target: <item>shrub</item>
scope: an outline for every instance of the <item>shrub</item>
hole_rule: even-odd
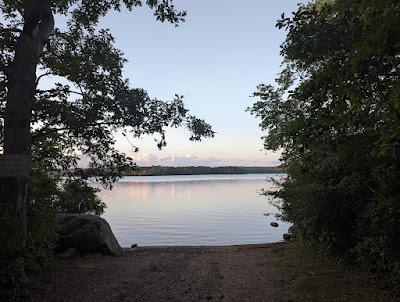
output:
[[[24,236],[21,229],[16,228],[16,224],[12,218],[12,208],[8,208],[10,205],[0,204],[0,221],[1,225],[0,232],[0,283],[14,283],[20,276],[26,272],[36,272],[41,270],[51,264],[54,259],[54,250],[57,238],[57,224],[56,213],[83,213],[102,214],[106,205],[98,198],[96,194],[98,190],[93,188],[89,187],[87,183],[81,180],[69,179],[64,179],[55,174],[50,173],[40,168],[37,164],[33,164],[30,175],[29,191],[27,201],[27,231],[25,244],[23,244]]]

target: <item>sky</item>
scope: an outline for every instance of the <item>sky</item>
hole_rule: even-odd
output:
[[[211,124],[216,134],[215,139],[208,139],[201,142],[189,142],[190,135],[186,129],[168,129],[167,134],[167,146],[161,152],[157,149],[154,138],[150,137],[129,141],[121,135],[117,135],[117,148],[133,157],[139,166],[159,165],[180,166],[194,165],[221,166],[231,165],[252,166],[269,166],[278,165],[280,154],[264,150],[261,138],[264,134],[258,127],[259,120],[244,110],[257,100],[251,97],[259,83],[273,83],[279,70],[282,59],[279,53],[281,44],[285,38],[285,32],[277,29],[274,24],[283,12],[289,14],[295,10],[300,0],[253,0],[249,1],[227,0],[175,0],[176,8],[188,11],[187,21],[177,28],[170,24],[157,22],[148,7],[139,8],[132,12],[112,12],[101,21],[101,27],[110,28],[116,39],[116,46],[123,51],[128,61],[124,71],[132,86],[146,89],[150,96],[165,100],[172,100],[175,94],[184,95],[187,108],[194,114]],[[141,150],[136,154],[132,152],[131,142]]]

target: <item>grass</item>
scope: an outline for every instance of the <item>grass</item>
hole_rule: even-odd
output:
[[[370,275],[363,273],[354,267],[342,264],[332,258],[324,256],[309,248],[304,246],[301,242],[298,242],[284,246],[276,247],[272,252],[274,256],[275,265],[273,274],[277,283],[276,287],[280,289],[282,301],[294,301],[298,302],[305,301],[309,302],[318,301],[348,301],[373,302],[400,301],[400,297],[396,297],[392,291],[378,286],[379,280]]]

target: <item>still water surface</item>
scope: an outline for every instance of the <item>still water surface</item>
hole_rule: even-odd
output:
[[[249,174],[245,175],[214,175],[180,176],[126,177],[115,186],[112,191],[103,191],[98,194],[108,206],[103,216],[109,223],[121,246],[127,247],[134,243],[144,246],[157,245],[221,245],[277,242],[281,240],[283,233],[287,232],[288,224],[280,222],[278,228],[271,227],[270,223],[276,220],[273,214],[265,216],[269,213],[276,213],[276,208],[268,204],[268,198],[258,193],[263,188],[268,189],[272,187],[271,177],[278,179],[284,176],[277,174]]]

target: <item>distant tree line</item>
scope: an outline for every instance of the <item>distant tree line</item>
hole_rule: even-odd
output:
[[[149,167],[138,167],[125,173],[125,175],[138,176],[150,176],[173,175],[193,175],[216,174],[251,174],[274,173],[283,173],[284,169],[281,167],[250,167],[230,166],[218,167],[196,166],[179,167],[157,166],[153,166]]]
[[[371,271],[384,273],[394,280],[400,281],[400,47],[400,1],[396,0],[324,0],[318,0],[300,6],[291,17],[282,16],[276,26],[287,31],[287,37],[281,48],[284,67],[275,85],[260,85],[255,95],[259,99],[250,110],[261,119],[261,128],[267,131],[264,142],[266,149],[283,150],[282,160],[287,168],[288,178],[281,190],[274,194],[283,200],[278,204],[283,212],[283,218],[295,224],[301,237],[322,250],[339,255],[343,259],[354,262]]]

